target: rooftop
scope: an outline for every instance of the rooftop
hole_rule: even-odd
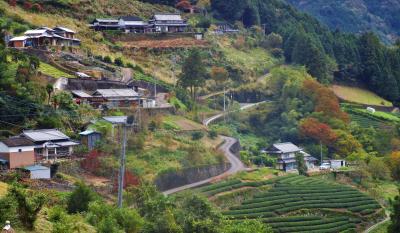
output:
[[[26,138],[22,137],[14,137],[12,138],[7,139],[0,141],[3,143],[7,146],[9,147],[13,147],[30,146],[34,146],[35,144],[30,140]]]
[[[287,142],[285,143],[279,143],[273,144],[273,147],[277,149],[278,150],[283,153],[298,152],[302,150],[302,149],[298,147],[292,143],[291,142]]]
[[[118,18],[123,20],[126,21],[143,21],[143,19],[139,17],[135,16],[121,16],[123,17]]]
[[[60,131],[56,129],[43,129],[39,130],[27,130],[23,131],[22,135],[35,142],[48,141],[67,140],[69,140],[69,137],[64,134]]]
[[[99,95],[106,98],[119,97],[139,97],[139,94],[132,89],[99,89],[93,94],[94,96]]]
[[[113,124],[125,124],[127,121],[127,116],[106,116],[102,118],[104,119],[104,120]]]
[[[71,92],[72,94],[81,98],[91,98],[92,96],[85,92],[86,91],[78,90],[72,90]]]
[[[102,22],[117,23],[118,23],[118,19],[110,18],[99,18],[95,19],[95,21]]]
[[[28,166],[24,167],[25,170],[32,171],[45,170],[49,170],[50,168],[44,166],[38,165],[30,165],[32,166]]]
[[[179,21],[183,20],[180,14],[176,13],[158,13],[154,15],[154,19],[156,20],[165,21],[171,21],[169,20],[175,21]]]
[[[60,30],[71,33],[75,33],[76,32],[68,28],[58,26],[53,29],[54,30]]]

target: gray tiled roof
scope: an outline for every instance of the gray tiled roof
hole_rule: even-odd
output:
[[[285,142],[287,143],[279,143],[273,144],[273,147],[280,151],[280,152],[284,153],[297,152],[301,151],[301,148],[297,147],[297,146],[290,142]]]
[[[155,20],[164,21],[179,21],[183,20],[180,14],[165,14],[157,13],[159,14],[155,14],[154,17]]]
[[[99,89],[92,95],[99,95],[106,98],[119,97],[125,97],[129,98],[134,97],[139,97],[139,94],[132,89]]]
[[[67,140],[70,138],[64,134],[60,131],[56,129],[42,129],[40,130],[29,130],[23,131],[22,135],[35,142],[50,141],[63,140]]]

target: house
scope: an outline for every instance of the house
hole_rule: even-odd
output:
[[[73,152],[73,148],[80,143],[73,141],[67,136],[58,130],[56,129],[41,129],[39,130],[26,130],[19,136],[30,140],[34,144],[34,154],[37,161],[45,159],[45,160],[54,159],[61,157],[66,157],[71,156]]]
[[[156,13],[149,22],[152,28],[153,33],[154,32],[163,32],[170,33],[185,32],[187,29],[188,25],[186,21],[187,20],[184,20],[180,14],[172,13]]]
[[[80,40],[75,38],[75,33],[73,30],[63,27],[56,27],[53,29],[46,27],[41,27],[36,29],[26,31],[23,36],[19,36],[17,37],[11,38],[8,44],[9,47],[21,48],[26,47],[33,47],[38,48],[36,47],[51,46],[80,46]]]
[[[97,31],[108,30],[119,30],[120,28],[119,21],[118,19],[106,18],[99,18],[94,20],[93,20],[89,26],[90,27]]]
[[[103,105],[107,106],[107,108],[129,107],[132,107],[140,105],[141,99],[139,93],[138,93],[132,89],[98,89],[91,95],[95,98],[99,98],[104,100]]]
[[[216,29],[214,30],[214,34],[220,35],[227,34],[232,34],[237,33],[240,31],[238,30],[233,28],[230,24],[226,23],[217,23],[216,25]]]
[[[98,142],[101,140],[101,133],[97,132],[93,130],[87,130],[80,133],[81,139],[81,144],[87,146],[87,147],[89,150],[93,150]]]
[[[272,145],[271,147],[267,149],[262,151],[263,152],[272,155],[270,156],[275,156],[277,159],[277,169],[286,171],[297,170],[296,154],[300,153],[303,154],[305,163],[308,168],[312,168],[314,167],[317,160],[317,159],[306,153],[300,148],[290,142],[286,142],[284,143],[277,143]]]
[[[75,103],[80,104],[90,104],[92,99],[94,97],[84,91],[80,90],[72,90],[71,93],[75,102]]]
[[[130,33],[128,32],[137,33],[143,33],[149,30],[149,24],[142,19],[138,17],[134,16],[124,16],[119,18],[118,22],[120,29],[121,29],[125,32]]]
[[[30,140],[26,138],[20,137],[14,137],[0,141],[0,158],[3,168],[15,169],[16,168],[32,165],[35,163],[35,156],[34,152],[35,144]]]
[[[51,177],[51,169],[48,167],[43,166],[39,165],[31,165],[23,168],[23,170],[27,171],[29,174],[29,178],[32,179],[50,179]]]

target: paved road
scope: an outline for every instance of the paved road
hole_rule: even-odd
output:
[[[197,187],[210,182],[236,173],[240,171],[246,170],[245,166],[229,149],[236,143],[237,139],[230,137],[224,136],[220,136],[224,139],[224,143],[219,148],[224,154],[226,158],[229,162],[231,166],[229,170],[221,174],[195,183],[189,184],[172,189],[164,191],[163,194],[167,195],[171,194],[188,189],[192,188]],[[206,127],[212,122],[224,116],[224,113],[219,114],[204,120],[203,123]],[[248,104],[241,104],[240,110],[244,110],[260,104],[265,102],[264,100],[263,102]]]

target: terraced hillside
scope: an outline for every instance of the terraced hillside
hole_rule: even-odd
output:
[[[325,232],[360,231],[367,225],[379,218],[382,214],[382,208],[375,200],[363,193],[351,187],[328,182],[318,179],[295,175],[290,175],[279,177],[264,181],[254,182],[245,182],[238,180],[232,180],[204,187],[198,190],[207,195],[212,201],[213,197],[224,195],[224,193],[231,193],[244,188],[258,188],[263,187],[264,191],[258,192],[251,197],[243,200],[240,204],[232,206],[227,210],[222,213],[228,217],[235,220],[246,219],[253,219],[260,218],[266,223],[272,226],[275,232],[281,233],[300,232]]]

